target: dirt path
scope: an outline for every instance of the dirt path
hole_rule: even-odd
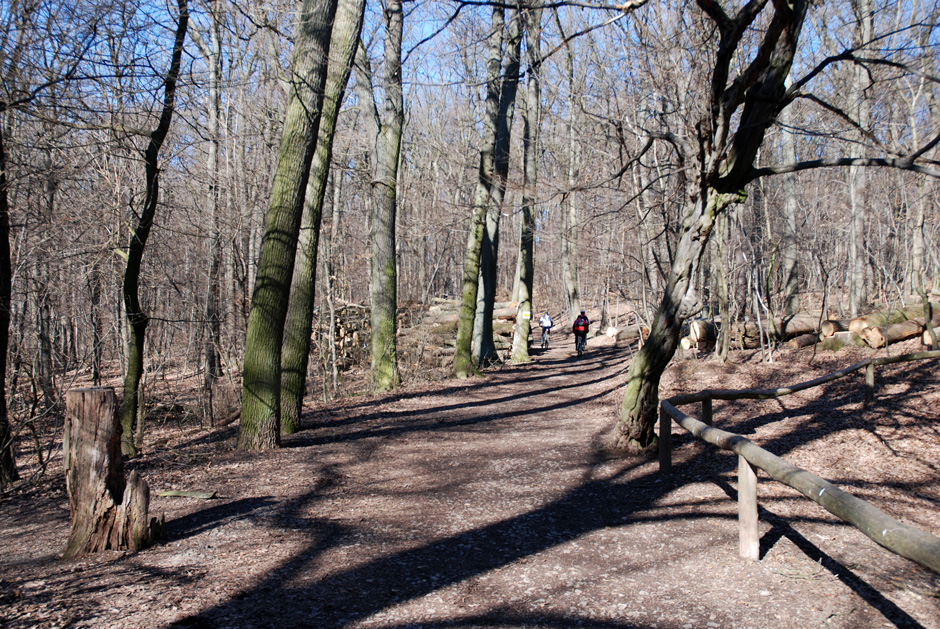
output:
[[[630,352],[594,340],[586,357],[574,359],[570,339],[561,339],[530,366],[505,368],[484,379],[427,385],[392,396],[356,399],[311,409],[302,432],[287,438],[280,451],[251,456],[232,451],[234,426],[214,438],[169,427],[169,437],[134,464],[150,481],[154,495],[165,489],[217,490],[218,500],[154,498],[151,511],[166,514],[170,541],[135,555],[108,553],[66,564],[57,558],[68,534],[68,512],[61,481],[0,504],[0,621],[4,626],[187,627],[820,627],[940,627],[940,589],[934,576],[884,551],[813,506],[776,490],[762,493],[762,561],[749,564],[738,559],[733,458],[705,451],[678,433],[675,474],[661,478],[653,461],[610,458],[599,454],[598,441],[612,423]],[[713,369],[694,380],[732,383],[743,378]],[[681,386],[686,375],[681,367],[665,386]],[[940,528],[933,513],[922,526]],[[799,456],[815,438],[803,437]]]

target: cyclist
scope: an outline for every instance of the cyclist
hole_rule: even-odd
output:
[[[576,349],[578,356],[582,355],[586,345],[586,337],[590,325],[590,321],[586,315],[584,310],[581,310],[579,315],[575,320],[572,326],[572,331],[574,332]]]
[[[553,321],[547,310],[540,318],[538,322],[539,325],[542,329],[541,344],[542,349],[549,347],[550,330],[553,326]]]

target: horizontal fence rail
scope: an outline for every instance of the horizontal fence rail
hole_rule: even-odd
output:
[[[940,574],[940,538],[898,521],[861,499],[763,449],[745,437],[712,427],[712,400],[768,399],[791,394],[839,379],[861,369],[866,369],[866,405],[874,399],[874,368],[881,365],[940,357],[940,351],[926,352],[867,360],[820,378],[788,387],[773,389],[752,389],[732,391],[706,390],[698,393],[677,396],[661,402],[659,453],[660,472],[671,472],[671,422],[675,422],[698,438],[710,444],[736,453],[739,458],[739,535],[741,557],[752,560],[759,559],[759,540],[757,525],[756,469],[761,469],[773,479],[789,486],[862,532],[880,545],[935,572]],[[701,402],[703,418],[699,420],[680,411],[677,406]]]

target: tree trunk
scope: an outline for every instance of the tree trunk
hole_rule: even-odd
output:
[[[462,280],[462,297],[453,370],[453,375],[458,378],[466,378],[477,373],[472,360],[472,344],[478,292],[481,258],[486,220],[486,211],[495,172],[495,149],[500,96],[500,77],[503,39],[504,9],[499,5],[494,5],[488,46],[487,73],[487,93],[485,104],[484,128],[481,139],[477,183],[475,187],[467,245],[464,258]]]
[[[164,101],[158,126],[151,134],[144,158],[146,190],[143,206],[128,246],[127,260],[123,283],[123,299],[128,325],[127,352],[128,361],[123,388],[123,399],[121,411],[121,424],[123,429],[122,452],[128,456],[136,456],[137,450],[134,441],[134,423],[138,415],[138,402],[139,388],[144,370],[144,345],[149,316],[143,312],[139,300],[139,279],[144,250],[155,216],[158,201],[159,185],[158,155],[169,130],[175,105],[176,85],[179,76],[184,42],[189,18],[187,0],[178,0],[179,16],[170,66],[164,81]]]
[[[490,192],[482,247],[480,276],[482,295],[478,295],[477,315],[480,325],[478,365],[484,366],[498,360],[499,356],[493,339],[492,316],[497,291],[499,231],[500,218],[508,176],[510,153],[510,137],[518,85],[522,32],[521,17],[514,10],[510,14],[505,55],[506,59],[500,90],[496,139],[494,146],[494,174]]]
[[[523,110],[523,167],[524,187],[522,207],[522,226],[519,255],[519,288],[518,311],[512,345],[512,359],[514,363],[529,361],[528,343],[532,322],[534,274],[535,206],[536,201],[538,153],[541,115],[540,89],[541,69],[541,23],[542,9],[537,7],[526,7],[522,14],[525,23],[528,69],[526,81],[525,106]]]
[[[340,0],[333,26],[323,105],[320,121],[318,139],[304,200],[303,221],[299,237],[299,253],[295,265],[282,345],[281,368],[281,386],[282,432],[295,433],[299,428],[306,385],[314,304],[318,246],[324,201],[330,170],[333,138],[340,107],[342,103],[362,25],[365,0]]]
[[[210,39],[208,47],[204,52],[209,70],[208,110],[209,142],[207,161],[209,184],[206,197],[210,232],[209,236],[208,269],[206,291],[203,349],[203,415],[205,424],[211,427],[215,424],[213,404],[215,382],[221,375],[220,341],[221,321],[220,305],[222,249],[219,221],[220,181],[219,156],[221,139],[220,128],[221,95],[220,90],[221,58],[221,21],[219,4],[209,4],[210,24]]]
[[[121,427],[116,412],[116,399],[112,388],[70,390],[66,397],[66,424],[63,440],[63,457],[71,520],[71,530],[63,556],[67,559],[105,550],[127,550],[136,551],[150,544],[153,526],[148,522],[149,490],[147,483],[134,472],[125,481],[121,450]]]
[[[570,321],[574,321],[581,309],[578,269],[578,212],[575,200],[577,181],[579,177],[579,162],[578,147],[575,136],[579,106],[576,100],[576,92],[574,74],[574,54],[569,41],[566,37],[566,76],[568,83],[567,159],[566,176],[568,190],[564,195],[561,202],[562,224],[562,271],[568,304]],[[561,30],[561,24],[555,12],[556,23]]]
[[[280,445],[280,410],[281,349],[297,243],[303,213],[304,197],[317,140],[332,25],[336,10],[337,1],[304,0],[299,28],[295,38],[290,100],[284,122],[276,170],[272,187],[248,324],[244,361],[242,409],[238,440],[238,449],[257,450]]]
[[[613,439],[613,448],[624,451],[646,451],[656,443],[655,427],[658,410],[658,388],[661,377],[677,347],[682,322],[702,308],[693,286],[699,265],[717,216],[731,204],[743,201],[745,186],[754,178],[753,165],[766,132],[787,102],[784,84],[795,53],[807,8],[805,0],[785,4],[747,5],[734,16],[727,16],[716,3],[703,3],[699,5],[715,23],[721,35],[722,44],[717,53],[708,102],[710,113],[701,123],[700,170],[690,192],[691,202],[683,216],[677,245],[663,299],[653,322],[650,337],[630,366],[628,381]],[[772,6],[773,14],[745,78],[751,84],[744,90],[732,77],[732,61],[736,59],[741,36],[762,10]]]
[[[783,283],[783,315],[788,316],[794,315],[798,308],[798,301],[797,297],[799,278],[799,273],[797,223],[798,198],[799,192],[797,185],[796,177],[793,173],[784,174],[783,184],[784,202],[784,220],[782,245],[783,253],[782,279]],[[789,109],[784,109],[781,116],[783,159],[785,163],[796,163],[795,137],[791,127]]]
[[[375,175],[373,183],[373,210],[371,220],[371,239],[372,247],[370,291],[371,301],[371,378],[373,390],[385,391],[397,388],[401,381],[398,365],[397,338],[397,282],[396,247],[397,179],[404,119],[402,84],[401,50],[403,27],[403,9],[401,0],[389,0],[384,11],[386,32],[385,43],[385,93],[383,119],[377,142]]]
[[[658,389],[661,376],[678,347],[682,322],[702,308],[692,284],[704,253],[708,235],[712,229],[716,216],[739,197],[713,193],[703,202],[697,202],[687,210],[665,293],[651,328],[648,340],[631,363],[626,390],[620,411],[612,445],[616,451],[631,452],[649,451],[656,443],[655,428],[658,410]]]
[[[9,343],[9,335],[11,304],[12,275],[10,237],[9,198],[3,123],[5,107],[0,109],[0,488],[19,479],[14,454],[13,436],[7,410],[8,406],[6,396],[6,372]]]
[[[849,168],[850,219],[849,232],[849,296],[850,316],[854,317],[867,307],[869,302],[867,279],[870,261],[865,240],[865,234],[868,212],[867,173],[864,167],[852,164]],[[870,79],[867,68],[858,65],[852,66],[853,76],[850,88],[850,102],[857,105],[853,113],[860,132],[864,134],[868,130],[870,105],[864,93],[868,86]],[[863,48],[872,39],[874,6],[871,0],[853,0],[857,21],[853,45],[857,48]],[[863,142],[852,145],[850,152],[852,157],[863,158]]]

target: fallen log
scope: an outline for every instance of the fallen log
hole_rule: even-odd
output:
[[[717,338],[717,327],[714,322],[705,320],[694,320],[690,322],[690,330],[688,338],[690,338],[693,344],[697,345],[714,343]]]
[[[870,347],[875,348],[879,348],[921,335],[924,331],[924,327],[921,322],[914,320],[909,320],[884,326],[865,328],[862,332],[861,336]]]
[[[810,314],[804,313],[782,318],[775,321],[775,333],[778,339],[783,340],[803,335],[816,333],[819,318]]]
[[[607,334],[609,336],[616,336],[617,341],[632,341],[642,337],[643,341],[648,338],[649,330],[646,326],[640,325],[633,325],[618,329],[614,328],[609,328]],[[617,330],[614,334],[610,334],[610,329]]]
[[[195,491],[169,490],[159,492],[158,497],[179,497],[203,499],[214,499],[218,495],[216,491],[207,492]]]
[[[923,333],[922,340],[923,344],[929,346],[933,344],[933,340],[931,336],[930,330],[926,329]],[[934,335],[940,340],[940,327],[934,327],[933,330]]]
[[[814,333],[809,333],[807,334],[803,334],[792,338],[787,342],[787,346],[793,349],[798,349],[816,344],[819,339],[818,335]]]

